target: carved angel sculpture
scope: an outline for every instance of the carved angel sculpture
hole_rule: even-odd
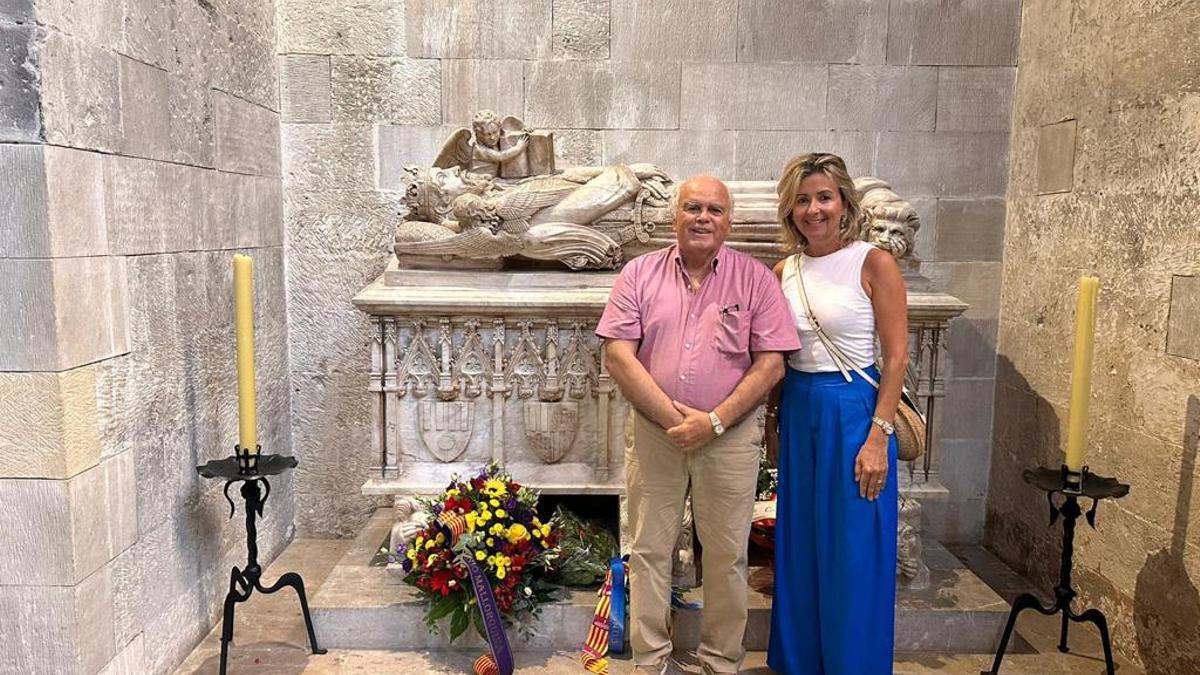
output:
[[[494,111],[482,110],[473,117],[472,129],[460,128],[446,140],[432,166],[440,168],[458,167],[465,171],[487,176],[516,179],[554,171],[553,158],[553,135],[546,133],[536,133],[529,129],[516,116],[506,116],[501,120]]]
[[[394,251],[405,264],[420,266],[423,260],[442,268],[451,260],[468,267],[497,266],[503,258],[519,255],[530,259],[560,261],[572,269],[605,269],[617,267],[621,256],[620,243],[591,225],[614,209],[634,203],[665,207],[669,199],[669,179],[659,168],[646,164],[605,167],[575,167],[554,175],[540,175],[510,185],[454,167],[408,168],[409,182],[405,200],[409,210],[406,221],[397,226]]]

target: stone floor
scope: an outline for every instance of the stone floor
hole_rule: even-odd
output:
[[[469,673],[475,654],[464,652],[404,652],[353,650],[332,650],[326,655],[309,654],[304,626],[294,594],[285,591],[269,596],[256,595],[238,608],[234,643],[230,646],[229,672],[277,674],[404,673]],[[1082,675],[1105,672],[1098,636],[1090,626],[1072,626],[1072,654],[1057,652],[1057,620],[1025,611],[1018,622],[1018,635],[1005,658],[1001,673]],[[300,539],[293,542],[263,575],[271,582],[283,571],[297,571],[303,576],[311,598],[349,546],[349,540]],[[899,653],[894,663],[896,674],[940,673],[974,675],[991,665],[991,654]],[[1028,584],[985,550],[978,547],[959,547],[951,549],[978,575],[1007,600],[1028,589]],[[517,654],[517,673],[533,675],[586,672],[579,667],[576,652],[532,653]],[[218,624],[180,667],[176,673],[217,673],[220,649]],[[747,657],[744,673],[769,675],[764,652],[751,652]],[[632,663],[618,657],[609,671],[615,675],[632,673]],[[1120,673],[1131,675],[1144,672],[1118,656],[1116,665]],[[681,659],[687,672],[700,672],[694,660],[683,654]]]

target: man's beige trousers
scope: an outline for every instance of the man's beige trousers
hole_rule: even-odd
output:
[[[661,427],[634,413],[634,443],[625,456],[629,526],[632,543],[630,554],[630,637],[636,665],[657,665],[671,654],[670,605],[671,559],[679,531],[686,496],[690,481],[695,527],[702,549],[704,606],[698,659],[711,672],[737,672],[744,656],[743,639],[747,615],[747,545],[757,480],[760,430],[752,418],[743,421],[703,448],[686,453],[670,443]]]

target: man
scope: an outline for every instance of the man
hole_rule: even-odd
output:
[[[672,206],[677,245],[633,259],[620,273],[595,333],[605,340],[606,367],[635,411],[634,444],[625,459],[630,534],[631,641],[638,672],[662,674],[673,670],[669,610],[671,557],[690,483],[694,523],[702,548],[704,608],[698,657],[707,673],[737,672],[744,655],[742,643],[746,619],[747,545],[758,471],[757,424],[743,421],[783,375],[783,353],[800,347],[791,311],[772,272],[756,260],[722,245],[731,229],[732,199],[725,185],[711,176],[697,176],[681,184]]]

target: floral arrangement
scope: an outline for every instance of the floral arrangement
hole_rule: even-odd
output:
[[[449,540],[445,531],[432,522],[407,543],[399,546],[395,556],[405,571],[404,581],[420,590],[426,602],[425,620],[431,631],[436,632],[439,620],[450,617],[449,636],[452,642],[472,624],[483,636],[483,624],[464,560],[473,559],[490,584],[499,610],[505,619],[526,627],[538,614],[542,604],[557,599],[559,587],[545,580],[558,556],[559,531],[551,524],[540,521],[536,511],[539,493],[522,486],[493,462],[473,478],[465,479],[455,475],[443,493],[425,504],[425,508],[435,519],[444,512],[457,513],[466,520],[466,529],[455,542]]]

